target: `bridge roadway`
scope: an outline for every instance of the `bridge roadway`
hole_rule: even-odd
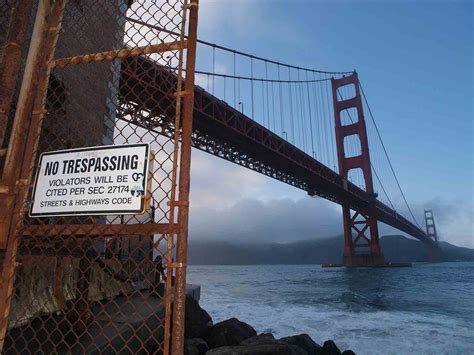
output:
[[[375,198],[350,182],[346,181],[338,174],[290,143],[198,86],[196,86],[194,96],[193,135],[193,147],[227,160],[304,190],[310,195],[316,195],[339,204],[347,203],[351,209],[366,213],[370,202]],[[162,66],[141,57],[128,58],[122,62],[122,71],[119,94],[121,103],[119,117],[144,128],[153,130],[167,136],[173,136],[175,115],[174,106],[169,103],[176,98],[170,94],[176,90],[177,76]],[[378,220],[418,239],[429,246],[437,249],[437,245],[423,230],[377,199],[376,203]]]

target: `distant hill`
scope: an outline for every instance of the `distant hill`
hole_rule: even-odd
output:
[[[343,236],[316,240],[301,241],[283,244],[276,243],[258,244],[241,244],[218,241],[190,241],[188,258],[190,264],[199,265],[238,265],[261,264],[309,264],[336,263],[340,262],[343,248]],[[396,262],[414,262],[429,261],[427,248],[421,242],[398,235],[390,235],[381,238],[381,246],[387,261]],[[444,250],[446,260],[453,261],[474,261],[474,249],[458,247],[442,241],[439,246]]]

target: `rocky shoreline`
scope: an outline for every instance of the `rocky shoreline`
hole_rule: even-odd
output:
[[[264,333],[258,334],[252,326],[233,318],[214,324],[209,314],[191,297],[187,297],[186,302],[185,335],[185,355],[354,355],[353,351],[349,350],[341,351],[332,340],[326,340],[322,346],[318,344],[307,334],[301,334],[277,339],[270,333]]]

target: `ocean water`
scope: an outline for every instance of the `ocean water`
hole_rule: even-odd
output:
[[[277,337],[307,333],[319,344],[332,338],[342,350],[351,349],[359,354],[474,354],[474,262],[417,264],[410,268],[350,269],[343,268],[323,269],[318,265],[198,266],[189,266],[187,282],[201,284],[201,306],[206,309],[216,322],[235,317],[250,324],[259,332],[271,332]]]

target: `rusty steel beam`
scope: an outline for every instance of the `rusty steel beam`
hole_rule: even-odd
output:
[[[148,223],[144,224],[72,224],[38,225],[31,225],[19,230],[19,234],[23,236],[33,237],[36,236],[42,237],[67,236],[100,236],[104,237],[119,236],[133,236],[159,234],[169,234],[174,233],[177,229],[177,224],[165,223]]]
[[[2,194],[3,203],[0,207],[0,248],[7,246],[1,270],[0,303],[0,349],[2,349],[6,333],[13,289],[13,278],[15,269],[18,239],[18,231],[20,223],[23,217],[31,174],[33,161],[44,111],[44,103],[48,86],[50,69],[48,65],[53,56],[65,6],[65,0],[58,0],[54,1],[39,1],[38,7],[19,97],[3,173],[1,182],[3,187],[7,192]]]
[[[182,124],[179,184],[178,227],[176,253],[175,283],[173,313],[172,354],[182,355],[184,351],[185,302],[186,294],[186,280],[188,233],[189,207],[190,172],[193,119],[195,75],[194,75],[196,59],[198,13],[199,0],[191,0],[191,3],[185,5],[189,11],[188,46],[186,60],[186,76],[184,88]],[[181,100],[180,95],[177,100]]]
[[[0,148],[4,145],[6,128],[13,99],[21,64],[21,59],[22,45],[25,40],[26,33],[28,26],[29,20],[32,10],[32,0],[26,0],[18,2],[11,15],[5,42],[2,63],[0,67]]]
[[[140,47],[128,48],[123,48],[118,50],[114,50],[69,57],[61,58],[53,60],[51,64],[52,68],[63,68],[74,65],[82,64],[86,64],[94,62],[111,61],[117,58],[122,59],[128,57],[136,57],[144,54],[163,53],[163,52],[180,50],[180,48],[186,48],[187,44],[186,40],[181,43],[178,41],[157,44]]]

